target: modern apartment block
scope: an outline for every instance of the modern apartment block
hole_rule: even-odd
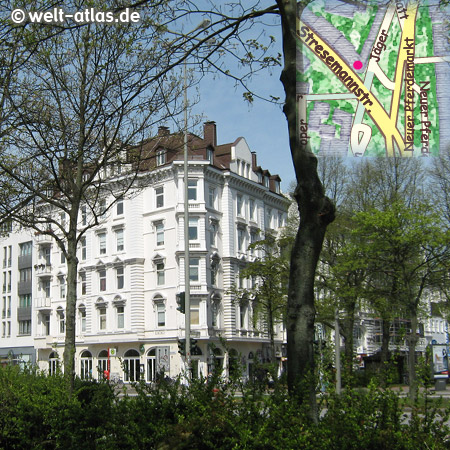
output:
[[[141,167],[145,186],[120,200],[103,216],[100,224],[88,230],[81,240],[78,252],[79,268],[76,336],[76,373],[81,377],[102,377],[109,367],[110,376],[127,382],[142,378],[151,383],[159,373],[172,377],[184,371],[184,358],[178,353],[178,341],[185,337],[185,316],[177,310],[176,294],[185,291],[184,221],[183,135],[169,134],[168,128],[160,127],[158,135],[142,144],[146,153],[154,156],[153,163]],[[254,327],[252,317],[252,302],[237,304],[228,291],[234,283],[244,286],[252,281],[239,279],[240,269],[259,255],[248,249],[249,244],[284,226],[289,202],[280,192],[280,179],[257,165],[256,153],[250,151],[244,137],[232,143],[217,145],[215,122],[204,123],[204,137],[189,134],[189,177],[188,181],[191,315],[191,338],[198,340],[191,360],[194,376],[206,375],[221,366],[227,374],[239,362],[244,368],[244,376],[251,376],[254,362],[268,358],[269,342],[264,326]],[[12,360],[36,362],[42,370],[52,373],[62,364],[65,332],[66,262],[55,241],[47,235],[17,229],[13,229],[0,238],[0,249],[3,253],[2,277],[2,334],[0,338],[0,355],[3,361]],[[282,324],[277,324],[276,356],[281,362],[284,334]],[[89,222],[89,209],[82,206],[79,218],[81,228]]]

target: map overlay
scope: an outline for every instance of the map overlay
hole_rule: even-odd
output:
[[[439,5],[438,0],[376,2],[372,1],[347,3],[336,0],[315,0],[305,7],[297,21],[297,96],[300,140],[303,145],[308,144],[312,152],[319,156],[337,155],[342,156],[400,156],[404,157],[435,156],[450,146],[450,36],[449,31],[450,9]]]

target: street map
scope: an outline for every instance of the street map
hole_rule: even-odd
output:
[[[343,156],[433,156],[450,147],[450,7],[439,6],[438,0],[344,2],[337,0],[315,0],[304,8],[297,20],[297,94],[300,142],[308,146],[318,156],[338,155]]]

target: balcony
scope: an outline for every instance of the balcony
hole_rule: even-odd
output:
[[[36,242],[40,245],[47,245],[52,244],[53,240],[52,237],[46,234],[43,234],[37,233],[35,237]]]
[[[37,264],[34,266],[35,272],[36,275],[42,277],[48,276],[47,277],[51,276],[52,272],[52,268],[51,264],[41,263],[43,264]]]
[[[32,281],[30,280],[26,280],[28,281],[19,281],[18,284],[18,294],[20,295],[27,294],[31,294],[32,292]]]
[[[35,308],[38,310],[47,310],[51,309],[51,305],[52,301],[51,297],[39,297],[35,299],[34,298]]]
[[[29,307],[21,307],[17,308],[17,320],[20,321],[27,320],[31,320],[31,313],[32,309],[31,306]]]
[[[31,254],[29,255],[18,256],[18,269],[28,268],[32,267],[32,255]]]

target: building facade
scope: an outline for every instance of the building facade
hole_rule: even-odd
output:
[[[254,361],[268,359],[269,341],[263,326],[255,327],[252,318],[252,303],[238,304],[228,291],[235,283],[243,287],[252,281],[239,279],[240,268],[257,257],[256,251],[248,249],[249,244],[285,226],[289,201],[280,193],[280,179],[257,165],[256,153],[250,151],[244,137],[232,143],[217,146],[215,122],[204,124],[204,137],[189,135],[189,262],[184,260],[184,183],[182,153],[182,136],[171,134],[167,128],[161,127],[158,136],[140,144],[152,163],[142,164],[140,178],[141,188],[118,200],[103,216],[100,224],[89,229],[80,240],[78,252],[78,269],[76,341],[76,374],[82,378],[102,378],[107,370],[111,378],[127,382],[143,379],[151,383],[160,375],[173,377],[185,370],[185,362],[178,350],[179,340],[185,338],[185,316],[177,310],[177,294],[185,290],[185,263],[189,264],[191,309],[191,337],[197,341],[192,357],[193,376],[205,376],[220,367],[226,375],[239,364],[246,376],[252,376]],[[52,373],[61,367],[65,335],[66,261],[52,237],[27,230],[18,230],[13,227],[0,240],[0,247],[3,252],[3,302],[0,353],[2,360],[37,363],[42,370]],[[284,335],[282,324],[277,324],[276,356],[281,361]],[[90,223],[89,207],[81,206],[80,229]]]

